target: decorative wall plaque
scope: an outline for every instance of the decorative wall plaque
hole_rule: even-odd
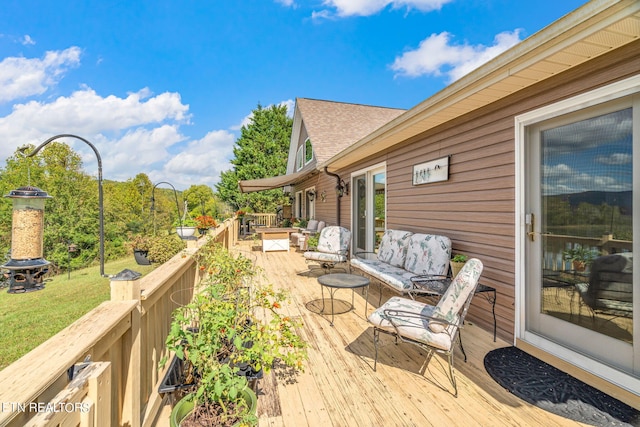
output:
[[[449,174],[449,156],[446,156],[439,159],[419,164],[413,166],[413,185],[418,185],[448,180]]]

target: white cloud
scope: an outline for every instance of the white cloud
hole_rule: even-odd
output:
[[[43,58],[6,57],[0,63],[0,102],[4,102],[44,93],[48,88],[55,85],[69,69],[79,65],[80,61],[81,49],[77,47],[72,47],[61,51],[48,51]],[[27,35],[24,40],[31,40]]]
[[[336,11],[334,12],[325,9],[318,12],[313,12],[313,18],[329,18],[335,16],[339,17],[356,16],[369,16],[379,12],[388,6],[397,9],[405,7],[409,10],[416,9],[424,12],[428,12],[434,10],[438,10],[445,4],[453,0],[324,0],[323,5]]]
[[[418,77],[424,75],[432,75],[436,76],[447,75],[449,82],[457,80],[516,44],[520,41],[520,29],[512,32],[504,32],[495,36],[493,45],[489,46],[479,45],[460,44],[456,45],[451,43],[451,34],[446,32],[432,35],[421,41],[417,49],[408,51],[397,57],[391,67],[396,76]]]
[[[33,101],[23,104],[16,104],[10,114],[0,118],[0,133],[4,138],[0,148],[0,159],[4,160],[14,153],[15,149],[25,144],[38,145],[54,135],[69,133],[83,137],[95,145],[103,160],[104,176],[116,180],[126,180],[138,173],[161,167],[171,157],[170,149],[187,140],[178,127],[189,122],[188,106],[182,103],[179,94],[169,92],[153,96],[149,90],[145,88],[124,98],[113,95],[102,97],[89,88],[75,92],[67,97],[60,97],[49,103]],[[82,156],[85,168],[90,174],[97,170],[95,155],[87,145],[74,138],[63,140]]]
[[[236,135],[229,130],[212,130],[200,139],[191,139],[184,134],[182,127],[190,124],[189,105],[183,103],[179,93],[171,92],[155,94],[147,87],[123,96],[101,95],[88,86],[69,94],[53,99],[38,98],[20,103],[13,102],[11,112],[0,118],[0,134],[4,137],[0,149],[0,167],[4,167],[4,160],[13,155],[18,147],[28,144],[39,145],[52,136],[70,133],[84,138],[95,146],[102,158],[103,178],[123,182],[139,173],[146,173],[153,182],[168,181],[181,190],[195,184],[204,184],[212,187],[218,182],[221,171],[229,170]],[[7,58],[0,62],[0,95],[9,100],[42,94],[72,66],[79,65],[80,48],[70,48],[63,51],[49,52],[41,59]],[[92,149],[77,138],[61,138],[60,141],[69,145],[81,156],[85,172],[97,176],[97,159]],[[287,106],[289,115],[293,114],[294,101],[289,99],[278,104]]]
[[[219,180],[220,173],[231,168],[230,160],[233,156],[233,146],[235,139],[235,135],[225,130],[211,131],[202,139],[189,142],[181,151],[164,164],[161,173],[175,180],[175,185],[185,189],[191,185],[204,183],[211,186]]]
[[[595,160],[600,163],[607,165],[624,165],[632,163],[632,155],[627,153],[611,153],[610,155],[606,155],[597,156]]]
[[[60,97],[50,103],[35,101],[14,105],[12,113],[5,117],[0,118],[0,130],[9,142],[20,139],[27,143],[39,139],[45,134],[66,133],[71,129],[80,134],[96,134],[102,132],[119,132],[134,127],[147,124],[160,123],[166,120],[173,120],[187,122],[189,118],[187,114],[189,106],[181,103],[179,93],[165,93],[146,99],[149,92],[145,89],[137,93],[129,94],[125,99],[112,95],[103,98],[90,88],[74,92],[68,97]],[[27,128],[29,133],[24,135]]]
[[[25,45],[35,45],[35,41],[28,35],[25,35],[22,40],[22,44]]]

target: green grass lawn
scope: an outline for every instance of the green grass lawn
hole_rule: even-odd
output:
[[[0,289],[0,328],[2,335],[0,349],[0,370],[4,368],[100,304],[110,299],[110,278],[101,277],[99,265],[84,269],[72,271],[69,279],[66,273],[52,278],[46,284],[43,290],[20,294],[8,294],[6,288]],[[138,266],[132,256],[127,258],[111,262],[105,264],[105,274],[113,275],[125,269],[130,269],[145,275],[157,266]]]

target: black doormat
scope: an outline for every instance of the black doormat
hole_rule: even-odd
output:
[[[515,347],[507,347],[491,351],[484,357],[484,364],[487,371],[492,378],[511,393],[535,406],[569,419],[596,426],[640,426],[640,411],[635,409],[587,384],[532,356]]]

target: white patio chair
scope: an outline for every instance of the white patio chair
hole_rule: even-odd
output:
[[[336,264],[348,262],[348,254],[351,238],[351,231],[341,226],[327,226],[322,229],[319,236],[318,245],[315,251],[307,251],[303,254],[306,262],[314,262],[319,263],[327,274]]]
[[[313,232],[317,231],[317,228],[319,221],[314,219],[308,221],[306,228],[302,228],[297,232],[291,233],[290,237],[292,245],[299,246],[299,239],[305,236],[304,232]]]
[[[398,340],[416,345],[428,352],[427,358],[435,352],[446,355],[449,369],[449,378],[454,389],[454,396],[457,396],[457,386],[454,374],[454,345],[457,338],[464,355],[464,351],[459,335],[469,306],[483,268],[481,261],[475,258],[469,260],[452,282],[436,306],[403,297],[392,297],[369,316],[368,321],[374,325],[374,345],[375,351],[374,372],[377,366],[379,338],[381,332],[392,335]],[[425,364],[420,374],[424,374]]]

